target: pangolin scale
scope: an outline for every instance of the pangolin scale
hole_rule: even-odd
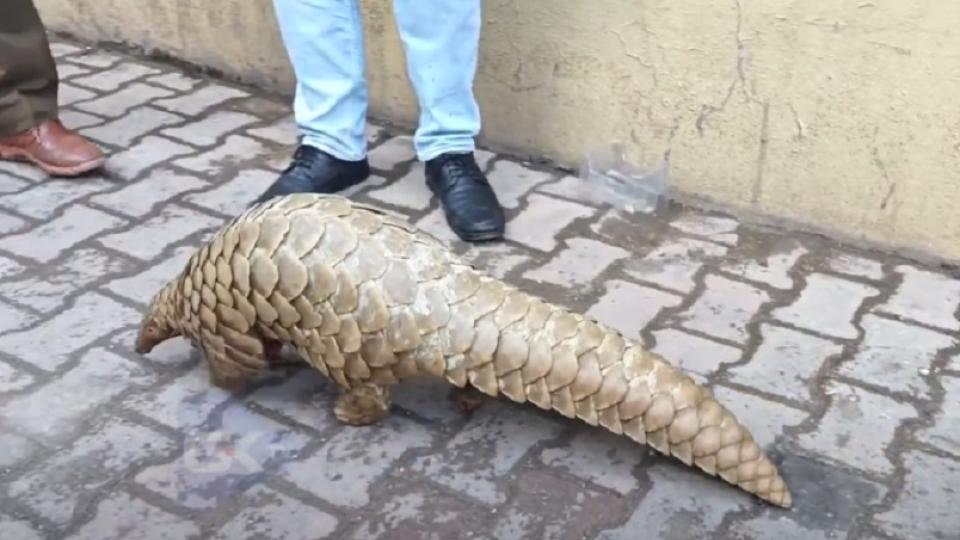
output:
[[[298,194],[277,198],[249,209],[225,225],[189,259],[184,270],[156,294],[142,323],[136,346],[137,352],[148,354],[157,343],[183,335],[203,351],[213,384],[238,389],[268,364],[271,351],[284,344],[292,346],[305,361],[335,382],[342,392],[333,410],[340,421],[354,425],[372,424],[387,416],[390,404],[389,386],[418,375],[439,376],[458,388],[473,387],[484,394],[527,403],[621,434],[732,484],[776,506],[790,507],[792,497],[778,470],[732,413],[687,375],[610,327],[521,291],[466,264],[433,237],[414,228],[398,216],[334,195]]]

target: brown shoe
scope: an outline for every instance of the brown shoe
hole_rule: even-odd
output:
[[[49,174],[55,176],[76,176],[98,168],[104,163],[105,159],[100,149],[80,135],[64,127],[59,120],[49,120],[23,133],[9,137],[0,138],[0,159],[32,162]]]

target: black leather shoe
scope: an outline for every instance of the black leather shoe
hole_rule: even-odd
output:
[[[291,163],[268,189],[251,204],[259,204],[277,196],[308,192],[333,194],[360,183],[369,177],[370,171],[367,159],[356,161],[341,160],[311,146],[300,145],[295,152]]]
[[[505,230],[505,219],[503,210],[490,184],[476,162],[472,153],[451,153],[442,155],[425,163],[427,185],[436,196],[441,200],[448,225],[463,241],[474,242],[501,239]]]

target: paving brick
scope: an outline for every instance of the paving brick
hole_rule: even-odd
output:
[[[408,173],[399,179],[386,185],[385,187],[368,192],[367,196],[378,201],[404,208],[415,210],[425,210],[430,204],[433,196],[426,184],[423,164],[418,162],[411,169]]]
[[[383,488],[378,491],[378,500],[362,513],[363,520],[346,538],[353,540],[371,540],[385,538],[416,539],[495,538],[494,534],[501,531],[491,531],[492,523],[497,516],[488,509],[474,503],[466,503],[427,483],[409,480],[400,475],[385,479]],[[510,539],[511,534],[498,537],[504,540]]]
[[[20,329],[36,322],[37,318],[33,315],[5,302],[0,301],[0,334]]]
[[[844,274],[863,278],[878,281],[882,279],[884,275],[883,264],[879,261],[869,259],[850,254],[834,250],[828,264],[833,271]]]
[[[686,238],[674,238],[664,242],[641,258],[630,260],[625,265],[625,272],[633,278],[683,293],[690,293],[696,285],[695,277],[705,263],[715,258],[722,257],[726,254],[728,248],[710,242]]]
[[[16,254],[47,264],[78,243],[107,230],[124,224],[123,220],[108,214],[82,206],[71,206],[60,216],[37,227],[27,231],[0,239],[0,248]]]
[[[378,169],[384,171],[390,171],[399,164],[409,162],[416,159],[416,152],[414,146],[412,137],[408,136],[396,136],[385,141],[369,152],[368,159],[372,168]]]
[[[878,514],[875,519],[884,532],[906,538],[921,538],[942,539],[955,538],[960,528],[960,515],[956,508],[956,491],[960,481],[960,464],[955,460],[951,460],[915,451],[904,454],[904,464],[907,471],[902,492],[890,510]]]
[[[50,48],[51,53],[55,58],[59,58],[81,52],[83,49],[74,45],[62,42],[55,41],[51,41]]]
[[[212,385],[205,365],[199,364],[183,376],[152,392],[147,393],[133,394],[124,402],[124,406],[156,421],[185,433],[192,432],[204,423],[216,407],[230,398],[231,393]]]
[[[76,63],[100,69],[108,68],[113,66],[122,60],[122,57],[115,54],[85,48],[78,54],[74,54],[70,57],[70,61]]]
[[[25,267],[11,259],[0,257],[0,279],[5,279],[11,276],[13,276],[25,271]]]
[[[74,130],[81,130],[95,125],[102,124],[105,120],[94,115],[72,110],[62,110],[59,114],[60,119],[65,126]]]
[[[911,406],[902,404],[887,397],[845,384],[832,382],[827,384],[825,391],[831,396],[830,406],[815,431],[797,436],[796,441],[803,447],[818,453],[826,459],[843,463],[851,467],[884,475],[892,473],[895,467],[886,456],[885,451],[892,441],[896,430],[903,421],[917,416],[917,411]]]
[[[742,343],[748,339],[747,325],[760,308],[771,299],[766,292],[749,285],[714,275],[708,275],[704,278],[706,287],[703,293],[689,309],[676,316],[676,320],[681,321],[684,327],[702,332],[708,335]]]
[[[4,431],[0,433],[0,448],[4,448],[0,455],[0,470],[14,467],[27,460],[40,451],[40,446],[28,439],[19,435]],[[4,531],[2,525],[0,525],[0,532]],[[4,536],[4,538],[17,538],[13,537]],[[0,373],[0,377],[4,376]]]
[[[232,111],[218,111],[203,116],[200,120],[185,125],[167,129],[161,132],[163,135],[183,141],[189,144],[203,146],[211,146],[217,143],[220,138],[229,133],[258,121],[257,117],[248,114]]]
[[[206,428],[190,434],[184,444],[184,454],[173,462],[148,468],[137,475],[136,481],[150,490],[193,510],[214,508],[233,499],[245,488],[245,484],[298,453],[309,440],[306,435],[248,410],[241,405],[235,404],[223,411],[220,425],[215,428]]]
[[[164,138],[151,135],[143,139],[134,146],[126,149],[121,152],[110,157],[107,165],[117,176],[129,180],[136,178],[144,171],[162,162],[194,152],[193,148],[180,144]]]
[[[100,337],[138,321],[141,317],[139,313],[97,293],[87,293],[77,299],[73,306],[57,314],[42,324],[20,331],[4,335],[0,343],[0,351],[10,354],[43,369],[54,370],[67,361],[76,350],[90,344]]]
[[[88,90],[66,83],[60,83],[58,90],[58,106],[61,108],[72,106],[84,101],[95,98],[97,94]]]
[[[89,202],[132,217],[141,217],[151,212],[159,205],[185,192],[200,189],[209,185],[193,176],[184,175],[165,168],[161,168],[153,171],[144,178],[117,191],[92,197]]]
[[[589,308],[586,314],[634,339],[640,339],[643,330],[662,310],[679,305],[682,301],[682,297],[655,289],[620,280],[610,280],[605,285],[605,294]]]
[[[378,140],[384,136],[386,132],[382,127],[372,124],[368,121],[365,127],[365,132],[368,143],[372,143]]]
[[[901,392],[915,399],[925,399],[929,394],[929,388],[925,380],[939,351],[958,344],[955,339],[947,335],[912,325],[867,314],[863,319],[861,325],[865,332],[865,336],[856,355],[839,366],[838,373],[853,378],[886,388],[894,392]]]
[[[272,490],[258,486],[245,495],[245,508],[222,527],[213,538],[217,540],[259,540],[268,538],[272,540],[311,540],[329,537],[337,527],[338,521],[336,517]]]
[[[117,90],[123,85],[131,81],[150,75],[158,73],[157,69],[152,67],[127,61],[120,63],[111,69],[103,71],[99,71],[91,75],[75,78],[71,82],[85,87],[92,88],[102,91],[108,91],[112,92]]]
[[[104,425],[89,432],[68,447],[62,449],[25,475],[9,483],[6,490],[8,496],[17,498],[20,502],[60,528],[70,523],[75,512],[90,504],[98,491],[123,478],[131,468],[146,460],[162,458],[171,454],[176,445],[161,435],[144,427],[119,418],[112,418]]]
[[[225,142],[212,149],[196,156],[178,159],[174,164],[197,173],[217,175],[225,171],[236,169],[239,163],[256,161],[263,156],[267,154],[268,150],[262,143],[251,138],[239,135],[230,135]]]
[[[162,369],[171,367],[178,368],[199,359],[199,350],[193,348],[192,344],[187,339],[171,339],[156,346],[149,355],[135,357],[139,363],[151,364],[155,367]],[[129,329],[129,330],[115,334],[106,346],[108,350],[117,354],[125,355],[129,357],[132,353],[140,325]]]
[[[408,380],[392,388],[391,393],[393,404],[402,409],[414,413],[420,417],[438,423],[448,423],[455,422],[463,418],[463,415],[450,398],[450,394],[454,387],[442,379],[427,377]]]
[[[28,521],[15,519],[0,513],[0,537],[12,540],[43,540],[44,538]]]
[[[776,517],[769,515],[763,515],[732,526],[731,530],[738,540],[765,540],[773,538],[780,540],[831,540],[843,537],[843,531],[826,531],[807,528],[786,517]]]
[[[940,410],[935,417],[933,425],[922,429],[915,435],[917,439],[941,450],[960,457],[960,405],[960,378],[944,376],[940,380],[945,392],[943,403]]]
[[[806,287],[802,290],[798,299],[790,305],[773,311],[773,317],[801,328],[811,330],[828,336],[845,339],[854,339],[858,337],[858,331],[853,322],[854,316],[865,300],[879,293],[875,288],[832,276],[817,273],[807,276]]]
[[[150,260],[160,255],[168,245],[179,241],[199,231],[213,229],[222,225],[224,220],[175,205],[170,205],[163,208],[160,214],[129,230],[105,236],[99,239],[100,244],[137,258]]]
[[[807,402],[810,398],[810,392],[816,376],[827,359],[842,352],[842,346],[833,342],[804,333],[774,325],[765,324],[760,326],[762,342],[747,364],[734,367],[728,371],[730,380],[756,389],[800,402]]]
[[[262,387],[248,397],[246,401],[256,406],[273,412],[292,421],[312,428],[318,431],[323,431],[338,424],[332,414],[334,401],[339,392],[320,372],[308,367],[303,369],[279,384]]]
[[[624,436],[619,436],[599,428],[585,427],[579,429],[573,439],[568,443],[561,446],[548,448],[541,452],[540,459],[546,466],[558,468],[570,474],[621,494],[626,495],[638,488],[641,484],[634,475],[634,470],[644,462],[649,450]]]
[[[164,258],[161,262],[134,276],[113,281],[106,285],[107,289],[119,295],[130,299],[143,305],[147,306],[157,293],[171,280],[176,278],[183,270],[190,256],[195,252],[196,248],[187,246],[175,249],[170,256]]]
[[[68,537],[68,540],[181,540],[200,538],[200,530],[196,525],[185,519],[150,505],[123,492],[114,492],[97,506],[93,518]]]
[[[28,222],[20,218],[4,213],[0,212],[0,236],[3,236],[18,232],[28,227]],[[5,265],[4,261],[0,260],[0,278],[2,278],[5,271],[9,271],[9,267]]]
[[[97,409],[128,389],[141,388],[152,382],[153,378],[143,368],[128,360],[100,348],[96,348],[87,352],[75,367],[56,379],[8,402],[0,410],[0,419],[8,425],[17,426],[19,431],[39,439],[59,443],[73,438],[84,426],[84,422],[90,418]]]
[[[651,350],[660,355],[673,365],[678,367],[687,372],[696,380],[702,383],[705,377],[710,375],[717,371],[722,364],[735,362],[741,359],[743,353],[740,349],[711,340],[689,334],[678,329],[668,328],[654,332],[656,344]]]
[[[200,79],[194,78],[178,72],[170,72],[148,77],[146,80],[152,84],[163,86],[178,91],[186,91],[190,90],[200,83]]]
[[[545,195],[531,194],[528,198],[528,207],[508,223],[505,238],[544,252],[549,252],[555,249],[557,242],[556,236],[575,220],[592,216],[596,210],[585,206]]]
[[[30,182],[1,171],[0,169],[0,194],[5,194],[14,193],[25,189],[30,186]]]
[[[591,187],[576,176],[568,175],[564,175],[561,179],[541,184],[536,189],[537,192],[558,196],[580,202],[589,203],[584,197],[585,191]]]
[[[127,261],[94,249],[80,249],[70,253],[67,259],[55,267],[45,266],[31,271],[22,279],[0,283],[0,294],[19,303],[48,314],[62,307],[65,297],[87,287],[95,281],[115,273],[127,271],[133,266]]]
[[[81,78],[85,75],[91,73],[91,70],[81,66],[65,62],[61,62],[57,64],[58,77],[60,81],[71,81],[75,78]]]
[[[426,215],[414,224],[418,229],[431,235],[443,242],[449,245],[461,242],[457,236],[451,229],[446,220],[442,207],[438,207]]]
[[[4,394],[10,392],[15,392],[33,384],[34,376],[21,369],[15,367],[5,362],[0,362],[0,394]]]
[[[509,506],[493,528],[491,537],[499,539],[523,539],[534,538],[576,540],[592,537],[591,532],[600,529],[607,529],[621,522],[628,513],[627,501],[620,497],[583,486],[578,482],[552,476],[544,471],[528,471],[518,475]]]
[[[73,82],[73,79],[82,78],[86,75],[90,74],[91,70],[78,65],[65,62],[61,62],[57,64],[57,69],[59,81],[63,82],[68,81]]]
[[[250,96],[247,92],[231,87],[214,84],[209,84],[188,94],[171,98],[157,100],[155,104],[160,107],[186,115],[196,115],[212,107],[231,99]]]
[[[564,242],[565,247],[546,264],[526,272],[523,277],[531,280],[551,283],[567,287],[582,286],[589,283],[612,264],[631,255],[628,251],[598,241],[582,238],[573,238]]]
[[[186,196],[184,201],[230,216],[234,216],[240,214],[278,178],[276,173],[259,169],[246,169],[241,171],[232,179],[211,189]]]
[[[533,260],[528,251],[505,244],[492,244],[482,246],[472,245],[463,258],[489,275],[502,280],[509,273],[521,265]]]
[[[475,413],[468,425],[436,452],[416,459],[412,469],[430,478],[435,482],[467,496],[488,504],[501,504],[507,499],[506,481],[515,465],[537,444],[555,437],[560,433],[560,426],[558,422],[521,407],[491,402]]]
[[[89,195],[115,186],[102,178],[91,178],[80,181],[73,179],[52,179],[16,194],[6,195],[0,199],[0,206],[13,210],[22,215],[41,220],[48,220],[54,216],[61,207]]]
[[[146,105],[137,107],[120,117],[103,124],[82,130],[82,134],[98,141],[125,148],[131,145],[133,141],[147,134],[163,127],[183,121],[183,117]]]
[[[782,246],[783,251],[772,254],[763,261],[750,261],[723,267],[725,271],[738,275],[747,280],[768,285],[777,289],[786,290],[793,288],[794,281],[789,274],[800,258],[808,252],[806,248],[794,241],[787,241],[786,245]]]
[[[282,466],[280,476],[300,488],[341,507],[359,508],[370,503],[370,489],[374,483],[394,468],[396,461],[408,451],[423,449],[432,445],[432,436],[425,428],[393,415],[378,424],[361,429],[343,429],[333,437],[312,455],[302,460],[288,463]]]
[[[733,218],[709,215],[698,212],[692,212],[688,211],[670,223],[672,227],[685,233],[710,239],[712,241],[728,245],[736,245],[738,241],[737,230],[740,222]]]
[[[481,149],[476,149],[474,152],[475,158],[480,168],[485,171],[489,168],[491,163],[497,158],[497,155],[489,151]]]
[[[624,525],[618,528],[602,532],[594,537],[605,540],[647,538],[679,539],[710,538],[713,531],[720,525],[727,513],[745,510],[751,502],[746,494],[699,471],[671,461],[647,468],[647,474],[653,485]]]
[[[0,394],[12,392],[20,390],[32,384],[35,379],[31,374],[21,369],[15,367],[5,362],[0,362]]]
[[[903,280],[896,292],[887,302],[877,308],[882,311],[932,326],[954,331],[960,331],[960,321],[956,316],[960,301],[960,280],[951,278],[945,275],[903,265],[896,268],[896,272],[902,275]]]
[[[717,400],[732,412],[752,433],[756,442],[762,447],[769,448],[783,432],[785,428],[799,425],[807,419],[809,413],[720,385],[712,387],[713,393]]]
[[[127,114],[136,107],[153,102],[157,99],[172,95],[170,90],[141,83],[134,83],[118,91],[110,93],[98,98],[75,104],[76,109],[108,118],[118,118]]]
[[[513,209],[519,207],[519,200],[538,185],[551,180],[553,176],[548,173],[534,170],[516,162],[501,160],[496,163],[488,176],[490,183],[495,191],[502,206],[507,209]]]
[[[261,138],[286,146],[294,146],[298,141],[298,127],[292,114],[264,126],[250,129],[246,133]]]

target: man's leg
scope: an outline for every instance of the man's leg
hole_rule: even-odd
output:
[[[81,174],[98,167],[103,163],[103,155],[96,147],[78,135],[64,128],[58,121],[57,99],[58,79],[56,67],[42,22],[32,0],[2,0],[0,7],[0,158],[34,162],[50,174],[65,175]]]
[[[481,0],[394,0],[394,9],[406,54],[409,75],[417,95],[420,108],[419,126],[415,138],[418,157],[426,163],[427,183],[442,202],[449,225],[464,240],[473,241],[497,239],[504,234],[504,218],[502,209],[492,189],[473,158],[475,139],[481,128],[480,112],[473,91],[477,63],[481,25]]]
[[[260,202],[277,195],[298,192],[336,193],[368,178],[366,130],[367,94],[362,20],[358,0],[273,0],[283,42],[297,79],[294,107],[295,118],[301,134],[301,140],[292,163],[280,177],[256,202]]]

